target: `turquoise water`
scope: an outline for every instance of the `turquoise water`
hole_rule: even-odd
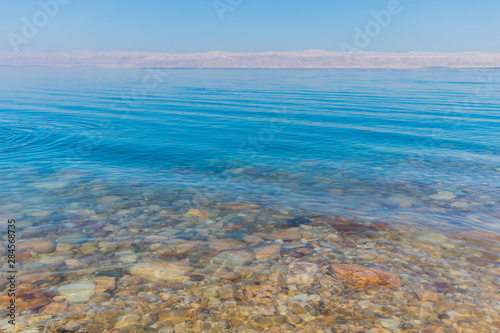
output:
[[[58,259],[34,254],[19,260],[26,274],[57,274],[57,281],[35,282],[36,287],[53,293],[46,297],[55,305],[58,286],[93,276],[124,277],[131,262],[140,259],[158,260],[145,237],[174,228],[176,241],[195,239],[205,243],[214,237],[241,240],[244,235],[296,227],[292,218],[306,218],[320,228],[323,220],[334,217],[360,224],[387,223],[395,231],[415,238],[416,249],[424,241],[423,253],[445,241],[459,252],[445,256],[448,265],[468,261],[472,266],[464,269],[475,271],[474,258],[481,258],[490,270],[498,266],[496,241],[500,238],[499,210],[500,164],[500,72],[490,71],[378,71],[131,69],[57,68],[5,68],[0,68],[0,216],[18,220],[18,241],[52,240],[57,247]],[[57,320],[74,312],[92,313],[88,308],[74,309],[70,306],[48,321]],[[345,241],[352,236],[351,228],[332,226]],[[119,260],[117,253],[133,249],[135,260]],[[34,305],[24,317],[42,314],[44,307]],[[109,297],[89,302],[110,308]],[[223,210],[226,204],[248,205],[248,207]],[[39,273],[44,264],[51,265],[51,273]],[[201,250],[208,261],[216,254]],[[192,264],[196,259],[174,256]],[[119,298],[118,290],[107,294]],[[221,222],[214,230],[209,224]],[[189,209],[204,210],[199,215]],[[363,238],[353,240],[363,245]]]
[[[425,225],[430,221],[457,226],[497,229],[495,204],[499,188],[500,117],[500,77],[498,72],[422,72],[267,70],[158,70],[146,89],[142,80],[151,76],[147,70],[89,69],[2,68],[1,73],[1,162],[4,173],[2,185],[21,198],[28,196],[29,184],[11,186],[12,177],[22,184],[25,173],[39,173],[46,180],[69,169],[86,173],[86,177],[103,177],[118,182],[172,187],[181,191],[201,191],[208,196],[213,194],[212,189],[223,194],[243,196],[249,201],[272,201],[293,209],[320,210],[344,214],[349,213],[370,216],[374,210],[383,215],[408,210],[387,200],[390,196],[402,196],[414,202],[415,223]],[[457,196],[448,202],[420,200],[439,191],[451,191]],[[470,207],[453,208],[453,202],[468,202]],[[465,218],[472,211],[478,216],[472,221]],[[428,205],[445,208],[433,211]]]

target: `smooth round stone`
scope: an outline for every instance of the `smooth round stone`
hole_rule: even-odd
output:
[[[129,268],[130,275],[138,276],[145,279],[153,282],[166,281],[171,281],[180,282],[185,278],[187,273],[191,272],[193,269],[189,264],[182,262],[153,262],[149,263],[142,263],[134,265]]]
[[[139,257],[139,256],[131,251],[124,251],[118,253],[119,259],[124,263],[131,263],[136,262]]]
[[[19,251],[33,251],[39,253],[50,253],[55,251],[56,247],[55,243],[53,241],[47,240],[28,239],[24,240],[21,240],[17,243]]]
[[[180,254],[188,252],[194,252],[199,250],[206,246],[206,242],[200,241],[195,241],[197,240],[193,241],[192,241],[185,243],[184,242],[179,245],[176,246],[175,249]]]
[[[243,242],[233,239],[227,238],[225,239],[219,239],[215,240],[209,244],[209,248],[213,250],[218,251],[237,249],[243,248],[247,247],[247,244]]]
[[[213,260],[214,263],[216,263],[227,266],[240,266],[245,265],[249,263],[255,259],[255,256],[251,253],[243,251],[238,251],[234,252],[222,252],[217,255]]]
[[[233,289],[230,287],[222,287],[218,290],[218,294],[221,299],[226,300],[231,299],[235,297],[235,293]]]
[[[253,250],[255,257],[259,260],[270,260],[279,258],[281,253],[281,246],[280,246],[276,244],[271,244],[273,245],[268,245],[257,248]]]
[[[158,233],[158,235],[168,237],[176,235],[182,232],[182,230],[174,229],[169,230],[163,231]]]
[[[209,229],[200,228],[196,228],[195,230],[194,228],[194,232],[197,234],[202,236],[206,236],[210,234],[211,232],[211,230]]]
[[[92,296],[94,295],[96,286],[93,282],[89,281],[80,281],[82,282],[73,283],[61,286],[58,289],[59,294],[67,300],[70,304],[87,303]]]
[[[80,233],[67,233],[69,234],[64,234],[59,237],[58,236],[58,241],[62,243],[69,244],[78,244],[86,242],[88,239],[88,235],[87,235]]]
[[[249,244],[254,244],[261,243],[263,240],[264,239],[258,236],[250,235],[246,235],[242,237],[243,241]]]
[[[263,236],[265,239],[276,240],[280,239],[285,241],[289,241],[298,240],[302,238],[302,234],[300,232],[290,231],[280,231],[276,232],[273,232],[269,234]]]
[[[315,264],[307,262],[297,262],[290,265],[288,269],[289,272],[286,278],[286,282],[289,284],[309,284],[313,283],[317,276],[319,272],[319,267]]]
[[[396,287],[401,285],[401,280],[395,273],[384,271],[378,269],[361,266],[344,264],[335,264],[329,266],[325,272],[346,285],[353,288],[373,289],[379,287],[388,287],[386,288]]]
[[[381,318],[380,317],[379,321],[382,326],[387,329],[396,329],[399,325],[401,323],[393,319]]]

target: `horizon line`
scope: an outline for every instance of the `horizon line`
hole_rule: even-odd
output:
[[[312,50],[279,52],[275,51],[255,52],[239,52],[213,51],[197,53],[168,53],[125,51],[75,51],[41,52],[30,51],[16,52],[0,51],[0,66],[14,66],[18,67],[37,66],[64,67],[112,67],[139,68],[152,67],[175,68],[290,68],[319,69],[323,68],[334,69],[411,69],[448,68],[455,69],[500,68],[500,53],[470,52],[445,53],[441,52],[421,52],[417,51],[405,52],[337,51]]]

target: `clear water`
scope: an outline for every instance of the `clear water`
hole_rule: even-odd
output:
[[[463,257],[449,255],[448,261],[487,257],[487,268],[498,267],[500,160],[500,72],[267,70],[227,70],[159,69],[153,71],[144,69],[36,68],[5,68],[0,68],[0,214],[4,219],[15,218],[18,222],[18,240],[48,239],[65,245],[64,235],[75,235],[83,239],[53,261],[48,254],[19,261],[27,275],[40,269],[38,265],[59,260],[65,264],[52,269],[61,276],[57,282],[42,282],[36,285],[57,294],[58,286],[85,276],[108,275],[124,277],[128,265],[99,250],[84,252],[81,244],[98,244],[103,241],[119,244],[115,251],[133,250],[149,259],[158,259],[142,246],[143,237],[156,234],[166,225],[183,231],[177,238],[206,240],[212,237],[241,239],[242,235],[283,229],[283,223],[295,217],[306,217],[318,221],[335,216],[368,223],[385,222],[395,231],[415,238],[414,242],[435,246],[444,241],[460,245]],[[219,208],[226,203],[250,204],[260,208],[237,213],[247,222],[223,227],[223,231],[195,232],[186,213],[192,208],[208,211],[212,220],[223,219],[230,213]],[[78,266],[71,266],[64,255],[83,262],[92,272],[83,274]],[[117,226],[122,230],[99,233],[106,226]],[[42,308],[33,308],[24,316],[39,315]],[[72,311],[66,310],[48,321],[58,320]],[[104,304],[107,300],[90,301],[95,307]]]

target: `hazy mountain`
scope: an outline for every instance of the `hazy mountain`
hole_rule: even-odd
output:
[[[483,68],[500,67],[500,53],[491,54],[478,52],[456,53],[435,53],[419,52],[397,53],[359,52],[331,52],[319,50],[306,50],[308,51],[290,52],[234,53],[217,51],[205,53],[184,54],[129,52],[122,51],[104,52],[78,51],[50,53],[26,52],[0,52],[0,65],[7,66],[49,66],[72,67],[82,66],[103,67],[122,67],[126,68],[145,67],[198,68],[336,68],[359,69],[367,68],[394,69],[425,69],[438,67],[455,68]]]

